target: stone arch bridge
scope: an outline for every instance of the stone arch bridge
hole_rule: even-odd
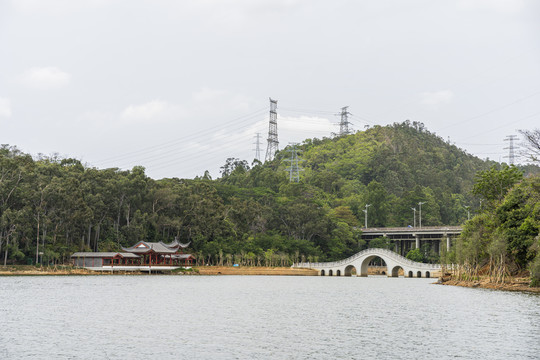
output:
[[[352,276],[354,271],[359,276],[368,276],[368,266],[371,261],[378,257],[385,261],[387,268],[387,277],[398,277],[400,268],[402,270],[405,277],[425,277],[427,278],[440,276],[441,268],[439,264],[427,264],[412,261],[390,250],[375,248],[370,248],[362,251],[346,259],[334,262],[312,263],[296,263],[291,267],[300,268],[308,268],[317,270],[321,276]]]

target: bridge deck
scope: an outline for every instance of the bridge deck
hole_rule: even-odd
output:
[[[441,235],[449,235],[460,234],[463,228],[460,226],[445,226],[443,227],[391,227],[369,228],[362,228],[361,230],[363,235],[411,235],[418,234]]]

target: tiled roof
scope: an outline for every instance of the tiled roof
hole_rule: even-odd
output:
[[[142,241],[129,248],[122,248],[123,250],[131,253],[140,254],[144,254],[153,251],[157,253],[168,254],[172,254],[177,252],[180,246],[180,244],[176,241],[170,244],[166,244],[162,242],[146,242]]]
[[[194,258],[193,255],[189,254],[177,254],[170,256],[174,259],[181,259],[179,260],[187,259],[191,257],[192,258]]]
[[[115,252],[77,252],[70,256],[73,257],[113,257],[117,255],[119,253]]]
[[[116,256],[119,255],[125,258],[139,258],[140,256],[132,253],[106,252],[77,252],[70,256],[76,258],[80,257],[99,258],[111,258]]]

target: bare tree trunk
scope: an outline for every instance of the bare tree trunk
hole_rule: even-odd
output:
[[[5,235],[5,240],[6,244],[5,244],[4,261],[4,267],[8,266],[7,265],[8,246],[9,242],[9,233],[6,237]]]
[[[100,223],[98,223],[96,229],[95,234],[95,238],[94,251],[98,252],[98,245],[100,233]]]
[[[87,245],[88,248],[90,248],[91,242],[91,224],[89,224],[88,227]]]
[[[42,234],[42,248],[45,249],[45,244],[47,233],[47,227],[44,223]]]
[[[128,204],[126,214],[126,222],[128,228],[130,225],[130,213],[131,207],[129,203]]]
[[[3,237],[4,237],[2,232],[0,232],[0,255],[1,253],[3,242]]]
[[[36,266],[38,263],[39,257],[38,259],[39,253],[39,243],[40,225],[40,214],[38,211],[37,218],[37,228],[36,245]]]

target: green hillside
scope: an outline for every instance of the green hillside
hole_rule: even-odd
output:
[[[300,163],[304,170],[301,175],[302,183],[319,193],[325,206],[332,208],[340,206],[348,207],[360,223],[364,225],[364,205],[370,204],[368,226],[402,226],[413,225],[413,207],[418,207],[418,202],[424,202],[422,222],[426,225],[457,225],[463,223],[467,216],[466,205],[473,211],[479,207],[479,201],[470,195],[476,172],[487,168],[496,163],[483,161],[444,141],[439,137],[427,131],[422,124],[405,122],[383,127],[379,126],[348,136],[321,140],[317,139],[307,140],[299,146],[301,156],[305,161]],[[219,182],[245,188],[263,186],[279,192],[278,184],[284,184],[288,181],[285,168],[288,164],[284,161],[289,155],[286,149],[277,155],[277,160],[268,166],[256,166],[248,172],[243,168],[223,177]],[[271,169],[284,172],[275,179],[267,174]]]
[[[30,263],[36,261],[36,254],[43,253],[39,260],[48,263],[65,262],[72,252],[83,250],[107,251],[134,244],[137,240],[170,241],[176,236],[183,242],[191,241],[191,252],[197,255],[199,263],[261,265],[286,265],[302,259],[312,261],[338,259],[352,254],[366,247],[360,236],[364,220],[363,208],[369,203],[368,226],[406,226],[413,223],[413,208],[422,201],[422,221],[424,226],[463,224],[467,217],[467,205],[473,214],[479,206],[479,199],[471,195],[476,173],[493,165],[468,154],[424,129],[423,124],[407,122],[384,127],[378,126],[352,135],[330,139],[312,139],[298,145],[303,159],[300,183],[290,183],[284,158],[291,155],[288,148],[277,154],[275,160],[265,164],[230,158],[223,164],[221,177],[212,181],[208,174],[196,179],[150,179],[141,166],[130,170],[86,168],[75,159],[42,158],[37,160],[13,147],[3,146],[0,150],[0,252],[3,263]]]

